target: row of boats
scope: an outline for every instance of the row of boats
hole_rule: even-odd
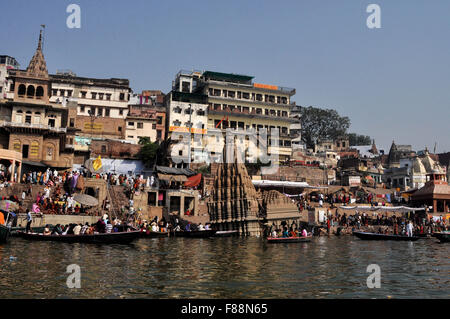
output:
[[[123,232],[100,233],[77,235],[43,235],[43,227],[34,227],[31,232],[26,233],[24,228],[14,228],[9,231],[5,226],[4,233],[3,231],[4,237],[2,241],[6,242],[8,235],[34,241],[47,241],[71,243],[88,243],[127,244],[139,238],[151,238],[174,237],[200,238],[219,237],[226,237],[238,235],[238,231],[224,231],[208,230],[186,231],[159,232],[140,230],[131,230]]]

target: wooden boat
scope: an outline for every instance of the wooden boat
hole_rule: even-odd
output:
[[[289,243],[306,242],[310,242],[312,237],[313,236],[309,236],[305,237],[278,237],[276,238],[272,237],[268,237],[267,240],[268,243]]]
[[[228,231],[216,231],[216,234],[215,232],[214,237],[228,237],[237,236],[239,235],[239,231],[237,230],[232,230]]]
[[[399,235],[385,234],[372,233],[366,232],[362,232],[354,231],[353,234],[354,235],[359,238],[363,240],[385,240],[406,241],[415,241],[419,239],[421,238],[413,235],[412,237]]]
[[[20,237],[19,232],[24,232],[26,231],[26,227],[12,227],[11,230],[11,237]],[[36,227],[31,227],[31,232],[34,233],[43,233],[45,228],[45,226],[38,226]],[[52,229],[53,227],[53,225],[49,225],[49,228]]]
[[[139,238],[141,235],[141,231],[130,231],[128,232],[124,232],[104,233],[85,235],[44,235],[41,233],[31,233],[19,232],[20,237],[28,240],[37,241],[49,241],[71,243],[87,243],[110,244],[126,244],[130,243],[134,240]]]
[[[208,238],[214,236],[216,232],[216,230],[198,230],[196,231],[174,231],[170,233],[171,236],[176,237],[180,237],[199,238]]]
[[[6,243],[8,241],[10,234],[10,230],[7,226],[0,224],[0,243]]]
[[[169,237],[169,232],[156,232],[149,230],[145,231],[141,231],[141,237],[148,238],[154,238]]]
[[[441,243],[450,242],[450,231],[445,231],[443,232],[437,232],[433,233],[433,237],[435,237],[440,240]]]

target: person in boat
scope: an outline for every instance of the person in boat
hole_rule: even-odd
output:
[[[113,227],[110,221],[108,219],[106,222],[106,228],[105,226],[106,232],[107,233],[111,233],[113,228]]]
[[[84,226],[83,225],[80,231],[80,235],[82,235],[86,234],[86,233],[89,228],[89,224],[87,221]]]
[[[211,228],[209,223],[208,222],[205,226],[205,230],[210,230]]]
[[[289,233],[287,228],[286,226],[283,230],[282,237],[285,238],[289,237]]]
[[[304,228],[302,231],[302,237],[307,237],[308,235],[307,230]]]
[[[106,225],[104,220],[103,219],[99,219],[97,223],[96,224],[96,231],[99,233],[105,233],[105,231]]]
[[[185,227],[185,231],[189,231],[187,232],[191,231],[191,224],[189,221],[188,223]]]
[[[203,225],[201,224],[203,223],[199,223],[198,230],[200,231],[204,231],[205,229]]]
[[[31,213],[29,209],[27,209],[26,214],[27,223],[26,228],[26,233],[32,232],[31,231],[32,216]]]
[[[47,224],[44,229],[43,235],[44,235],[48,236],[46,235],[51,235],[51,232],[49,228],[49,225]]]
[[[63,232],[61,228],[60,224],[57,224],[53,229],[51,234],[54,235],[62,235]]]
[[[76,225],[73,229],[74,236],[75,235],[80,235],[80,234],[82,228],[82,224],[80,224]]]
[[[272,235],[271,233],[272,238],[277,238],[278,236],[277,231],[275,229],[272,231]]]
[[[407,235],[408,237],[412,237],[413,235],[413,226],[412,221],[409,221],[408,225],[407,223]]]
[[[153,221],[151,225],[151,231],[154,232],[158,232],[159,230],[159,228],[156,222]]]

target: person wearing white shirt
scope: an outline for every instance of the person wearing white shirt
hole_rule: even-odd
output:
[[[203,225],[202,224],[201,222],[198,227],[199,232],[200,231],[204,231],[205,229]]]
[[[79,224],[75,226],[73,230],[75,236],[76,235],[80,235],[80,233],[82,228],[83,227]]]

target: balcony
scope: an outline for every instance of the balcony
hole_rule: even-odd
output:
[[[6,121],[0,121],[0,127],[11,127],[26,128],[42,130],[47,130],[59,133],[65,133],[67,132],[67,128],[60,128],[54,127],[47,125],[41,124],[21,123],[12,122]]]

